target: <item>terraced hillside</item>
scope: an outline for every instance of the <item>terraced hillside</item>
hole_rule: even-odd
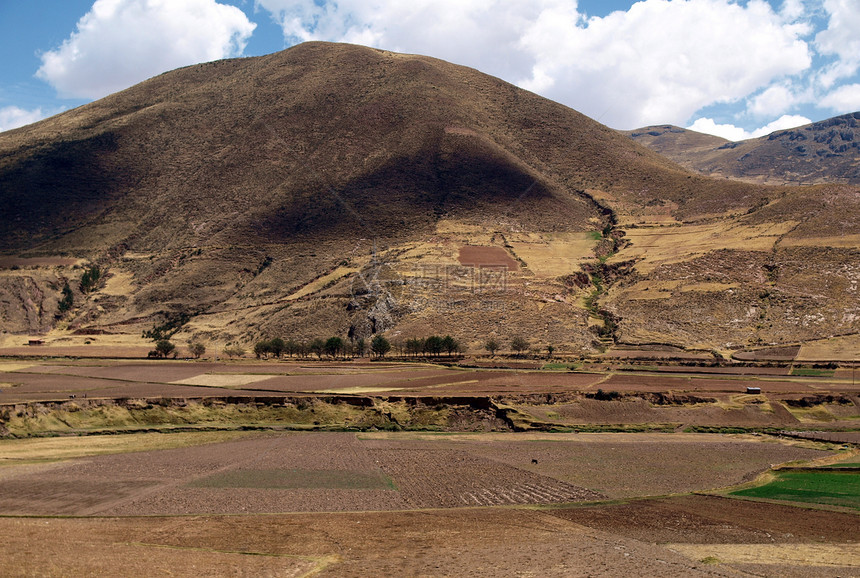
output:
[[[218,346],[279,335],[304,339],[333,335],[365,337],[381,332],[396,340],[439,332],[455,334],[467,348],[479,349],[488,336],[527,335],[534,346],[557,345],[569,353],[592,352],[617,342],[658,343],[729,350],[749,345],[794,343],[857,333],[858,191],[852,186],[772,187],[699,176],[577,112],[479,72],[434,59],[347,45],[308,43],[269,56],[214,62],[173,71],[101,100],[32,125],[0,134],[0,310],[0,347],[18,345],[37,335],[49,345],[147,347],[139,335],[157,325],[179,328],[178,341],[196,338]],[[96,283],[80,281],[99,266]]]

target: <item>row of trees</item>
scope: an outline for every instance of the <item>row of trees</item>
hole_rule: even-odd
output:
[[[308,341],[285,340],[277,338],[255,342],[253,353],[258,359],[279,358],[283,356],[306,358],[316,356],[319,360],[326,356],[333,359],[357,356],[362,357],[369,354],[382,358],[392,350],[392,343],[382,335],[376,335],[369,343],[364,339],[348,340],[335,336],[325,340],[318,338]],[[449,335],[441,336],[433,335],[426,338],[413,338],[396,343],[400,354],[413,357],[426,356],[438,357],[443,354],[452,355],[463,352],[459,341]],[[155,343],[155,349],[149,353],[149,357],[177,357],[179,351],[169,339],[157,339]],[[521,336],[514,336],[509,343],[510,348],[518,357],[529,351],[530,343]],[[195,340],[188,343],[188,355],[198,359],[206,353],[206,346],[202,343]],[[245,356],[246,350],[240,345],[231,344],[223,348],[223,354],[231,358]],[[483,346],[493,357],[502,347],[501,342],[494,338],[489,338]],[[555,347],[549,344],[546,348],[548,357],[552,357]]]
[[[253,352],[256,357],[265,359],[271,357],[279,358],[283,356],[307,358],[316,355],[320,360],[324,356],[335,358],[354,356],[364,357],[368,352],[378,357],[384,357],[391,349],[391,343],[383,335],[377,335],[368,343],[363,337],[350,342],[340,337],[331,337],[325,340],[318,338],[308,341],[284,340],[280,338],[258,341],[253,348]],[[224,349],[225,354],[231,357],[244,355],[244,350],[238,351],[235,345]]]
[[[442,337],[435,335],[425,338],[416,338],[408,339],[405,343],[405,354],[415,356],[423,355],[438,356],[444,353],[452,355],[461,351],[460,343],[455,339],[449,335]]]
[[[382,335],[375,335],[369,343],[365,339],[347,340],[340,337],[331,337],[325,340],[318,338],[308,341],[285,340],[278,338],[258,341],[253,348],[254,355],[258,358],[279,358],[284,356],[305,358],[315,356],[321,359],[325,356],[333,359],[352,356],[363,357],[369,353],[382,358],[394,348],[390,341]],[[425,338],[413,338],[397,343],[399,354],[415,357],[423,355],[437,357],[443,354],[452,355],[461,351],[460,342],[449,335],[441,336],[433,335]],[[237,345],[224,348],[224,355],[240,357],[245,351],[236,349]]]

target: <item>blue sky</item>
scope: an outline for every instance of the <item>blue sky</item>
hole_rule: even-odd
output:
[[[860,109],[860,0],[643,0],[639,2],[593,0],[159,0],[0,0],[0,130],[6,130],[67,110],[176,67],[220,58],[269,54],[305,40],[343,41],[433,56],[479,69],[558,101],[614,128],[629,129],[654,124],[670,123],[738,140]]]

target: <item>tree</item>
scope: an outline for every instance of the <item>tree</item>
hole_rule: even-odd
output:
[[[267,340],[262,340],[255,343],[253,350],[254,354],[258,359],[262,358],[266,359],[271,352],[271,343]]]
[[[73,295],[68,282],[65,282],[61,292],[63,296],[58,305],[60,313],[64,313],[70,310],[73,305]]]
[[[325,343],[321,338],[317,338],[312,340],[308,347],[309,351],[314,354],[316,354],[319,359],[321,359],[323,354],[325,351]]]
[[[424,349],[425,353],[432,355],[437,356],[443,351],[442,338],[436,335],[432,335],[425,340],[424,345]]]
[[[355,342],[354,350],[357,356],[363,357],[367,349],[367,344],[365,338],[358,338]]]
[[[459,342],[455,339],[449,335],[442,338],[442,342],[441,344],[444,351],[451,355],[458,351],[459,351]]]
[[[301,353],[301,344],[293,340],[286,340],[284,348],[285,353],[292,357],[297,354]]]
[[[376,335],[373,339],[371,343],[371,349],[377,356],[382,357],[391,350],[391,344],[384,336],[380,335]]]
[[[547,351],[547,356],[548,358],[552,358],[552,356],[555,350],[555,347],[552,345],[547,345],[546,349]]]
[[[93,265],[83,273],[80,283],[80,291],[85,294],[91,292],[98,284],[101,277],[100,269],[98,265]]]
[[[195,359],[199,359],[206,352],[206,348],[204,344],[198,341],[193,341],[189,343],[189,351]]]
[[[495,339],[491,338],[485,342],[484,348],[493,356],[494,356],[496,352],[500,349],[500,345]]]
[[[165,358],[171,354],[175,354],[176,346],[168,340],[164,339],[156,342],[155,348],[155,352],[158,357]]]
[[[528,341],[521,336],[516,336],[511,339],[511,349],[516,352],[518,356],[529,349],[529,345]]]
[[[324,349],[325,353],[333,358],[337,357],[344,349],[344,344],[343,340],[339,337],[331,337],[326,341],[324,345]]]
[[[406,350],[407,354],[411,354],[414,356],[416,356],[424,351],[424,340],[419,338],[413,338],[406,341]]]
[[[278,337],[269,340],[269,352],[273,355],[278,358],[282,355],[286,347],[284,340]]]

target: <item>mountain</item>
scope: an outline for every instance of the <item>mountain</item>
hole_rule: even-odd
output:
[[[800,184],[839,183],[860,185],[860,111],[795,128],[776,132],[764,137],[736,142],[668,125],[648,127],[624,133],[636,141],[698,173],[775,184]]]
[[[7,343],[19,343],[21,334],[43,334],[49,343],[111,343],[133,338],[156,326],[182,328],[176,339],[200,338],[216,344],[253,341],[261,337],[365,337],[382,332],[397,340],[434,333],[451,333],[476,350],[489,335],[505,339],[519,332],[537,345],[555,344],[569,351],[592,351],[613,341],[722,349],[856,332],[856,322],[840,303],[856,296],[858,190],[849,186],[772,187],[700,176],[575,111],[477,71],[424,56],[404,55],[357,46],[314,42],[267,56],[219,61],[172,71],[90,104],[0,136],[0,312]],[[803,284],[811,250],[820,262],[815,295]],[[73,298],[68,311],[59,308],[67,282]],[[100,269],[96,284],[80,283],[96,264]],[[797,317],[825,316],[811,325]],[[784,297],[791,312],[772,304]],[[763,291],[774,296],[762,310]]]

